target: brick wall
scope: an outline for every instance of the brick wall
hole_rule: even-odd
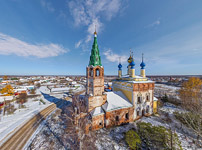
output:
[[[134,108],[132,107],[128,108],[125,108],[112,111],[108,112],[106,112],[105,119],[106,119],[105,122],[105,126],[107,127],[111,127],[117,125],[121,125],[119,124],[131,122],[133,121],[133,118]]]
[[[100,114],[102,115],[93,116],[92,119],[92,127],[91,125],[92,130],[97,130],[104,127],[104,114]]]

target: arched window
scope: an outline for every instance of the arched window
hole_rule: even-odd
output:
[[[129,117],[129,115],[130,114],[126,113],[125,117],[128,121]]]
[[[137,102],[138,104],[141,103],[141,97],[139,95],[138,98]]]
[[[139,109],[137,112],[137,116],[141,115],[139,113]]]
[[[96,72],[96,76],[100,76],[100,71],[97,67]]]
[[[138,118],[139,115],[140,117],[140,108],[137,108],[136,113]]]
[[[119,116],[116,116],[116,121],[119,121]]]
[[[141,93],[138,93],[137,99],[137,103],[140,104],[142,100],[142,96]]]
[[[90,76],[93,77],[93,69],[91,67],[90,72]]]
[[[143,108],[142,110],[142,116],[146,115],[145,114],[145,110]]]
[[[149,104],[146,108],[146,113],[149,113],[149,107],[150,109]]]
[[[150,101],[149,94],[147,94],[146,97],[146,101]]]

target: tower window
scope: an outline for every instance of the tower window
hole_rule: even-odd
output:
[[[100,122],[99,125],[102,126],[102,122]]]
[[[93,77],[93,69],[91,67],[90,72],[90,76]]]
[[[119,121],[119,116],[116,116],[116,121]]]
[[[96,76],[100,76],[100,70],[98,69],[96,69]]]

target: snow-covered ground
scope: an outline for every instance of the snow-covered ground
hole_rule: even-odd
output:
[[[7,115],[3,116],[3,114],[1,114],[0,125],[0,145],[19,128],[31,118],[37,114],[39,112],[51,104],[51,102],[46,99],[43,95],[39,95],[38,97],[32,98],[28,98],[26,103],[22,104],[26,107],[24,108],[18,109],[18,104],[15,102],[13,103],[15,108],[18,110],[15,110],[14,114]],[[41,87],[41,88],[36,90],[37,94],[41,94],[41,92],[45,92],[48,93],[48,89],[45,88],[47,87]],[[45,102],[44,104],[38,100],[40,100],[40,99]]]
[[[42,100],[46,103],[44,104],[40,103],[42,102],[36,101],[34,100],[36,99],[28,99],[28,101],[24,104],[26,108],[18,109],[14,112],[14,114],[9,115],[1,116],[0,127],[0,141],[3,142],[2,140],[9,134],[12,133],[22,126],[24,123],[35,115],[42,110],[51,104],[51,103],[42,97],[38,97],[38,99],[44,99]],[[15,105],[16,106],[19,104]]]
[[[144,117],[139,120],[145,122],[150,123],[155,126],[163,126],[169,129],[171,129],[170,128],[176,132],[181,143],[182,148],[185,150],[190,150],[197,149],[196,145],[194,144],[193,140],[196,140],[196,137],[195,137],[193,132],[185,126],[181,124],[178,120],[176,120],[173,114],[173,113],[177,111],[178,112],[183,112],[185,111],[181,108],[169,103],[165,103],[163,107],[159,109],[163,112],[168,114],[170,119],[172,120],[171,123],[165,123],[167,122],[162,119],[166,117],[163,115],[156,117],[158,116]]]
[[[160,97],[165,95],[166,94],[170,97],[176,98],[179,99],[178,94],[177,94],[179,89],[181,89],[179,87],[171,86],[172,85],[159,84],[155,84],[154,94],[156,97]]]
[[[179,87],[171,86],[172,85],[159,84],[155,84],[155,87],[159,87],[158,88],[163,90],[166,89],[174,90],[175,91],[181,89]]]
[[[143,117],[139,120],[135,122],[132,122],[126,125],[122,126],[118,126],[108,129],[104,128],[99,130],[95,132],[95,135],[96,139],[94,143],[96,147],[96,149],[101,150],[107,150],[111,149],[118,150],[124,150],[129,149],[124,139],[125,135],[125,132],[133,128],[136,128],[136,123],[140,121],[151,123],[152,125],[159,126],[163,126],[169,129],[171,126],[171,129],[177,133],[178,137],[181,142],[181,145],[184,150],[188,150],[197,149],[193,141],[194,138],[190,134],[185,134],[183,130],[176,128],[176,124],[180,127],[180,123],[173,117],[173,112],[176,111],[183,111],[182,109],[175,106],[171,104],[167,103],[166,105],[161,108],[162,110],[169,114],[169,117],[173,120],[171,124],[166,123],[163,119],[165,117],[164,115],[158,116]],[[66,129],[67,121],[66,122],[63,115],[67,115],[65,114],[58,114],[56,115],[52,115],[43,126],[42,128],[41,126],[41,131],[39,131],[29,144],[29,148],[28,149],[38,150],[47,149],[68,149],[70,144],[70,143],[67,142],[67,137],[69,136],[65,129]],[[188,131],[187,127],[181,126],[184,130]]]

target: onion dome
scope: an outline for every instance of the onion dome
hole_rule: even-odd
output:
[[[120,62],[118,66],[119,70],[123,69],[122,68],[122,66]]]
[[[145,69],[143,68],[146,66],[144,62],[142,61],[140,65],[141,69]]]
[[[133,57],[132,60],[130,64],[132,70],[133,68],[134,70],[135,63]]]
[[[142,56],[142,61],[140,65],[141,69],[145,69],[144,68],[146,65],[143,60],[143,53]]]
[[[130,57],[128,59],[128,63],[131,63],[133,58],[132,58],[131,54]]]

